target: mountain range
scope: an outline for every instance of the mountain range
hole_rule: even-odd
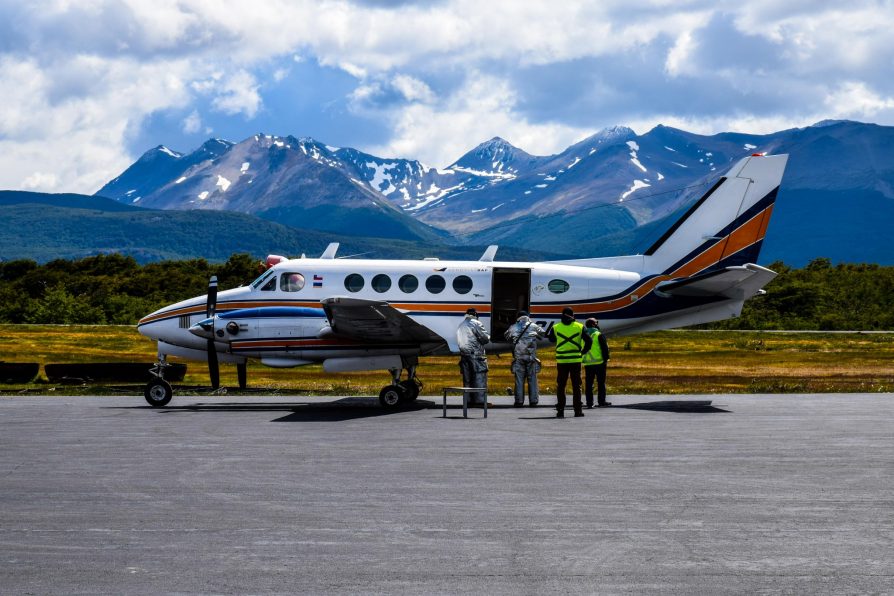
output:
[[[233,252],[311,254],[331,240],[341,241],[350,252],[373,252],[379,256],[422,255],[475,255],[485,244],[501,244],[500,256],[543,258],[599,256],[640,252],[653,241],[736,160],[752,153],[790,153],[790,159],[760,258],[764,264],[780,259],[798,267],[821,255],[834,261],[894,264],[890,241],[894,210],[894,128],[847,121],[828,121],[760,136],[730,132],[706,137],[661,125],[640,136],[624,126],[605,129],[552,156],[533,156],[497,137],[480,144],[445,168],[433,168],[415,160],[382,158],[353,149],[328,146],[312,139],[258,134],[236,143],[212,138],[188,155],[160,146],[149,151],[92,197],[5,191],[0,198],[0,211],[6,224],[0,238],[0,258],[68,258],[117,250],[133,254],[142,261],[186,257],[225,258]]]
[[[236,144],[213,138],[188,155],[160,146],[149,151],[95,194],[130,205],[154,209],[236,211],[305,230],[443,244],[466,245],[496,244],[583,257],[640,252],[737,160],[752,153],[791,154],[761,258],[765,262],[780,259],[799,266],[820,255],[839,261],[894,263],[894,252],[888,248],[889,229],[894,220],[894,128],[848,121],[824,121],[811,126],[762,135],[729,133],[707,136],[659,125],[641,136],[621,125],[603,130],[552,156],[533,156],[500,138],[488,139],[442,170],[410,159],[376,157],[352,148],[333,147],[310,138],[257,134]]]

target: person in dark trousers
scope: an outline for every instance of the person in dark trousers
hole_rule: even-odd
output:
[[[584,326],[574,320],[574,311],[569,307],[565,307],[562,312],[561,321],[553,325],[548,332],[548,339],[556,344],[557,386],[557,418],[564,418],[564,411],[566,403],[565,387],[570,377],[573,393],[573,406],[576,417],[584,417],[581,390],[581,369],[582,355],[590,350],[592,342],[591,337],[583,332]]]
[[[597,407],[610,407],[611,403],[606,401],[606,388],[605,384],[607,364],[610,356],[608,345],[604,335],[599,328],[598,321],[594,318],[588,318],[585,324],[585,333],[590,336],[592,342],[589,350],[583,355],[582,362],[585,372],[585,391],[587,408],[592,408],[594,404],[593,387],[595,379],[598,387],[597,396]]]

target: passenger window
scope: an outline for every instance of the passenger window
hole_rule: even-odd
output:
[[[390,277],[384,274],[379,274],[374,276],[371,282],[371,285],[374,290],[379,293],[383,293],[389,290],[391,286],[391,281]]]
[[[401,290],[406,293],[411,293],[415,291],[418,287],[418,279],[412,275],[408,274],[401,277],[398,282],[398,285]]]
[[[284,273],[280,279],[280,290],[287,292],[296,292],[301,290],[305,285],[305,279],[302,274],[293,272],[289,273]]]
[[[470,292],[473,286],[473,283],[470,277],[464,275],[460,275],[453,280],[453,289],[459,294],[466,294]]]
[[[564,280],[558,279],[553,280],[549,281],[547,286],[550,292],[557,294],[560,294],[566,292],[570,289],[570,284]]]
[[[363,289],[364,285],[364,281],[363,277],[359,274],[354,273],[349,275],[345,278],[344,285],[346,289],[351,292],[358,292]]]
[[[438,275],[432,275],[427,278],[426,283],[426,287],[428,291],[434,294],[437,294],[443,291],[446,286],[446,281],[442,276]]]
[[[261,288],[261,291],[272,291],[276,289],[277,278],[274,274]]]

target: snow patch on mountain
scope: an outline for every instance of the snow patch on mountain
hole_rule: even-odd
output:
[[[650,187],[651,185],[642,180],[635,179],[630,189],[625,192],[621,195],[620,201],[622,201],[634,192],[640,189]]]
[[[226,178],[218,174],[216,185],[222,192],[226,192],[229,188],[231,186],[231,182]]]

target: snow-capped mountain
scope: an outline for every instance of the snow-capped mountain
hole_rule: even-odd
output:
[[[182,154],[163,147],[154,148],[96,194],[144,207],[233,210],[257,215],[292,226],[352,234],[402,238],[443,238],[465,244],[496,243],[586,257],[641,251],[738,159],[754,153],[791,153],[790,161],[777,202],[763,256],[803,263],[818,255],[842,254],[848,260],[861,260],[858,250],[873,233],[889,237],[894,211],[894,128],[851,122],[822,122],[810,127],[762,135],[727,133],[704,136],[660,125],[642,135],[622,126],[602,130],[553,156],[533,156],[497,137],[482,143],[444,169],[427,166],[415,160],[382,158],[350,148],[332,147],[309,138],[256,135],[236,144],[212,138],[193,153]],[[864,239],[862,244],[842,239],[844,233]],[[550,231],[561,227],[571,232],[558,235]]]

